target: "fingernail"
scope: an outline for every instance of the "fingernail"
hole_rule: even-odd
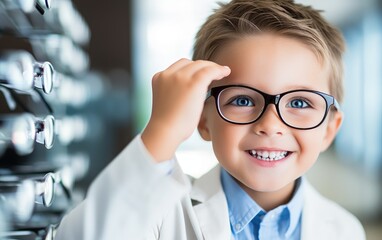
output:
[[[230,74],[231,70],[230,67],[226,66],[223,67],[226,68]]]

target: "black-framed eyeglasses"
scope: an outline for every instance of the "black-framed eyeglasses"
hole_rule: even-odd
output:
[[[243,85],[226,85],[212,88],[207,92],[206,100],[212,96],[215,98],[216,107],[221,118],[228,122],[235,124],[250,124],[256,122],[263,115],[269,104],[274,104],[278,114],[283,123],[290,127],[295,129],[306,130],[312,129],[318,127],[325,119],[332,105],[336,110],[340,110],[339,104],[333,96],[319,91],[302,89],[289,91],[275,95],[270,95],[254,88]]]

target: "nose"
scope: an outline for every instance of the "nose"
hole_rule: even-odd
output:
[[[282,121],[279,116],[277,112],[276,106],[273,104],[269,104],[271,105],[268,105],[260,119],[259,119],[254,123],[252,124],[252,128],[256,135],[263,136],[282,136],[285,132],[287,127]]]

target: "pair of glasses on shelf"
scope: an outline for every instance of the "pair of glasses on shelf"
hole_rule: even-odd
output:
[[[37,118],[31,114],[27,113],[22,113],[20,114],[0,115],[0,149],[2,145],[4,149],[9,146],[13,147],[16,152],[20,155],[25,155],[30,153],[33,151],[35,142],[42,144],[48,149],[52,148],[54,143],[55,129],[55,120],[53,116],[49,115],[42,119]]]
[[[42,90],[46,95],[52,92],[54,85],[55,75],[55,71],[53,67],[49,62],[45,62],[41,63],[36,61],[32,55],[28,52],[20,50],[14,50],[0,53],[0,85],[9,88],[13,89],[17,91],[26,92],[33,90],[34,88]]]
[[[24,222],[30,219],[33,212],[35,203],[48,207],[52,204],[55,192],[55,179],[53,173],[47,173],[44,175],[39,174],[31,175],[16,175],[0,176],[0,205],[4,206],[3,208],[12,219],[17,222],[17,221]]]

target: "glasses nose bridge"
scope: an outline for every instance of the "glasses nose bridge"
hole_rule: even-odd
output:
[[[279,102],[281,98],[281,95],[279,94],[275,95],[271,95],[269,94],[263,93],[263,95],[265,102],[263,111],[265,111],[267,108],[269,104],[274,104],[277,110]]]
[[[276,112],[276,114],[281,121],[283,121],[281,115],[279,111],[279,107],[278,105],[280,100],[282,96],[281,94],[273,95],[268,94],[266,93],[262,93],[264,100],[264,106],[260,115],[258,118],[258,119],[262,118],[266,111],[267,111],[268,107],[270,104],[274,104]]]

